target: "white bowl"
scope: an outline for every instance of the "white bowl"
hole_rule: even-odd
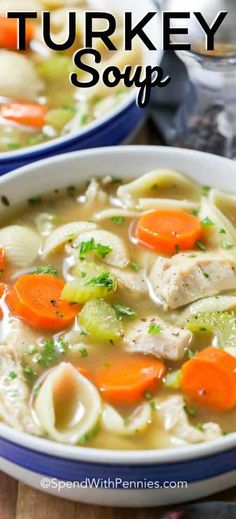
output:
[[[128,138],[136,132],[141,125],[147,111],[139,108],[136,103],[137,89],[132,89],[125,99],[113,109],[103,116],[76,131],[41,144],[12,151],[6,152],[0,152],[0,175],[34,161],[62,153],[88,148],[114,145],[126,142]],[[156,51],[149,51],[144,44],[140,40],[143,53],[143,61],[145,67],[149,65],[153,66],[159,65],[162,57],[162,41],[161,20],[160,15],[156,15],[145,27],[145,31],[157,49]],[[145,0],[145,2],[139,2],[135,0],[111,0],[105,5],[108,12],[132,12],[133,24],[137,23],[149,12],[153,12],[157,11],[157,7],[153,0]]]
[[[152,506],[177,503],[202,497],[235,485],[236,469],[236,433],[229,434],[209,443],[161,450],[137,451],[117,451],[61,445],[47,440],[27,435],[0,424],[0,469],[27,484],[61,497],[93,504],[132,507]],[[236,171],[234,162],[220,157],[189,150],[142,146],[97,149],[73,153],[32,164],[0,178],[0,193],[9,199],[10,204],[16,204],[30,197],[85,181],[94,175],[102,176],[110,173],[123,178],[136,177],[156,168],[173,168],[185,173],[198,182],[236,193]],[[7,211],[6,207],[1,204],[0,211]],[[116,477],[117,488],[112,488]],[[104,487],[106,479],[108,488]]]

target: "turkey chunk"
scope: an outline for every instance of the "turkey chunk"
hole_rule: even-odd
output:
[[[130,352],[141,352],[145,354],[152,354],[159,358],[168,359],[174,361],[181,359],[183,357],[185,348],[187,347],[191,338],[191,334],[189,331],[176,327],[171,326],[165,323],[158,318],[152,316],[145,319],[138,321],[128,332],[125,337],[126,350]]]
[[[36,101],[38,96],[43,88],[43,84],[30,60],[22,54],[5,50],[0,50],[0,96],[13,98],[20,100]]]
[[[207,253],[182,253],[174,256],[170,259],[158,257],[154,265],[150,275],[150,281],[154,292],[163,305],[165,310],[169,308],[174,309],[181,307],[189,303],[208,296],[216,295],[222,292],[236,288],[236,262],[226,256]]]
[[[190,424],[185,411],[185,403],[183,397],[179,395],[174,395],[161,402],[156,401],[157,416],[161,421],[165,430],[171,437],[171,442],[176,445],[201,442],[214,440],[222,436],[222,432],[220,426],[213,422],[207,422],[202,425],[202,430],[200,430]]]

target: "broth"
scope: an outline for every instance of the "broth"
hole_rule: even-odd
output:
[[[85,11],[93,9],[93,3],[84,1],[72,10],[79,12],[76,43],[68,51],[62,52],[54,51],[47,48],[42,39],[40,11],[46,8],[51,14],[51,22],[52,40],[58,43],[64,42],[67,37],[67,19],[68,7],[62,3],[43,2],[39,10],[40,3],[36,3],[36,7],[30,4],[28,10],[38,10],[38,20],[27,20],[26,33],[28,37],[28,46],[26,52],[16,52],[17,20],[7,20],[4,15],[0,15],[1,38],[0,47],[0,152],[4,152],[33,146],[76,131],[104,115],[124,101],[130,90],[121,84],[113,88],[105,87],[101,81],[93,88],[78,88],[73,86],[70,81],[70,74],[74,72],[81,75],[81,79],[85,81],[91,78],[91,74],[79,72],[73,63],[73,56],[76,50],[83,48],[83,16]],[[126,53],[122,50],[122,18],[117,14],[117,30],[113,39],[118,51],[109,53],[100,40],[94,45],[101,54],[100,72],[109,65],[118,65],[123,70],[128,64],[132,67],[142,63],[141,48],[135,44],[133,51]],[[16,8],[13,1],[12,6],[2,0],[0,4],[0,13]],[[89,64],[94,65],[91,58],[86,58]]]
[[[229,205],[236,207],[236,199],[198,186],[178,173],[157,171],[129,184],[112,178],[92,179],[88,185],[72,186],[41,197],[36,197],[8,213],[7,226],[0,229],[0,245],[5,250],[6,260],[2,276],[1,320],[0,329],[1,339],[0,396],[5,412],[0,409],[1,420],[18,429],[62,442],[108,449],[148,449],[169,447],[209,440],[234,431],[236,426],[236,399],[230,406],[211,395],[214,404],[190,396],[183,382],[182,367],[195,359],[210,346],[236,363],[236,350],[234,344],[233,310],[236,305],[236,286],[233,279],[231,289],[217,289],[218,271],[214,274],[210,294],[201,292],[188,303],[175,305],[163,299],[161,288],[156,292],[152,273],[157,261],[180,261],[197,262],[210,258],[207,267],[197,266],[203,274],[203,282],[207,283],[214,260],[222,262],[216,268],[223,270],[229,264],[233,274],[235,265],[234,252],[235,243],[229,243],[229,234],[236,231],[226,216]],[[143,214],[138,206],[141,199],[152,205],[145,215],[155,212],[155,219],[164,207],[169,219],[180,212],[201,225],[201,239],[196,239],[192,247],[176,246],[172,255],[156,249],[141,240],[136,228]],[[46,302],[39,302],[43,289],[35,295],[34,303],[25,302],[33,296],[35,279],[40,277],[43,286],[45,275],[53,287],[59,278],[69,285],[67,292],[60,295],[67,311],[75,313],[63,328],[64,317],[57,300],[49,290],[48,299],[50,323],[47,327],[43,318]],[[87,226],[82,232],[70,231],[49,245],[56,231],[73,222],[84,222]],[[14,234],[14,225],[27,233],[18,244]],[[24,412],[24,418],[8,411],[9,402]],[[31,286],[30,294],[26,296],[27,287],[17,283],[26,277]],[[136,380],[132,379],[136,363],[143,367]],[[38,239],[38,248],[35,253],[33,237],[28,232]],[[199,302],[203,305],[194,314],[194,308]],[[130,362],[132,376],[126,373]],[[186,199],[190,205],[188,210],[180,208],[185,207]],[[22,290],[22,301],[15,290]],[[143,339],[137,326],[137,322],[142,329]],[[177,239],[174,230],[170,239]],[[217,319],[220,314],[222,320],[220,326]],[[27,243],[33,244],[27,251]],[[52,320],[52,306],[55,314]]]

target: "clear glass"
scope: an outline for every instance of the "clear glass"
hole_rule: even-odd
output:
[[[183,147],[187,147],[213,153],[236,159],[236,56],[230,52],[230,47],[224,46],[229,53],[222,55],[219,52],[204,54],[196,52],[188,52],[182,51],[177,54],[183,61],[187,68],[190,81],[181,106],[176,115],[170,139],[170,144]]]
[[[236,159],[236,33],[235,29],[236,21],[236,0],[162,0],[161,9],[164,10],[186,12],[190,14],[187,25],[189,34],[186,38],[182,33],[172,35],[172,42],[177,43],[191,43],[191,51],[179,51],[178,56],[186,65],[190,81],[188,89],[184,96],[184,100],[175,118],[170,140],[171,144],[203,150]],[[206,51],[206,38],[203,30],[194,14],[196,11],[200,12],[210,27],[221,10],[226,13],[225,17],[214,36],[215,50],[211,52]],[[173,19],[170,26],[176,28],[186,26],[182,19]]]

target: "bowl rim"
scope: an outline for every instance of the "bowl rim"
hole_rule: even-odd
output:
[[[14,429],[4,424],[0,424],[0,438],[29,450],[36,451],[45,455],[57,457],[57,458],[90,463],[99,463],[111,465],[140,465],[184,462],[188,460],[210,456],[221,453],[228,450],[235,449],[236,445],[236,431],[212,441],[200,444],[194,444],[178,447],[174,447],[162,449],[138,450],[131,451],[123,450],[109,450],[78,446],[70,446],[28,434]],[[4,185],[9,180],[20,178],[32,170],[32,175],[37,170],[45,166],[50,167],[60,162],[75,160],[79,162],[80,157],[86,160],[98,155],[104,158],[104,154],[109,156],[116,155],[142,154],[146,153],[162,155],[171,157],[186,156],[193,158],[195,156],[207,162],[211,161],[216,162],[222,165],[222,170],[233,163],[233,160],[202,152],[177,148],[168,148],[163,146],[137,145],[132,146],[119,146],[96,148],[92,148],[88,150],[81,150],[49,158],[24,166],[5,175],[0,178],[0,184]]]
[[[98,130],[102,129],[110,122],[122,114],[134,103],[136,104],[138,110],[143,110],[138,107],[136,101],[137,89],[133,88],[130,93],[126,96],[124,100],[101,117],[92,121],[83,127],[77,130],[67,134],[53,138],[51,140],[32,146],[10,151],[0,152],[0,165],[17,159],[22,160],[32,158],[44,152],[44,154],[53,150],[55,151],[69,143],[74,143],[81,137],[86,138],[93,134]],[[150,60],[151,66],[159,65],[162,59],[163,51],[160,47],[153,51],[149,51]],[[147,11],[158,11],[155,0],[145,0],[147,5],[146,7]],[[156,23],[160,31],[160,20],[158,18]]]

